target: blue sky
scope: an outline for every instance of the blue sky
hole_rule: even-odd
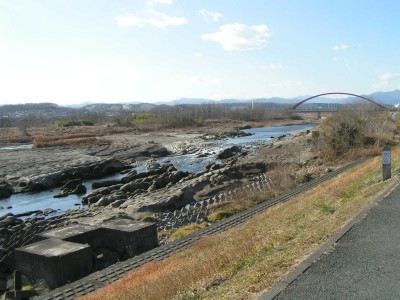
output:
[[[247,99],[265,97],[293,97],[334,91],[361,94],[367,94],[377,91],[389,91],[400,88],[400,20],[400,1],[390,0],[317,0],[245,0],[78,0],[0,0],[0,104],[36,102],[52,102],[60,104],[70,104],[88,101],[96,102],[165,101],[186,97],[217,99],[234,98]]]

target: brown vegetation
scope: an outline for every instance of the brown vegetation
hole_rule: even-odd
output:
[[[14,127],[15,128],[0,128],[0,145],[8,145],[15,144],[28,143],[32,142],[33,138],[25,129],[18,128]]]
[[[54,126],[45,127],[25,128],[11,127],[13,128],[0,128],[0,145],[12,145],[24,143],[31,143],[34,141],[38,144],[54,142],[58,140],[71,140],[70,143],[74,143],[71,139],[86,138],[93,138],[122,133],[127,133],[132,131],[132,128],[121,127],[119,126],[101,125],[99,126],[76,126],[65,128]],[[84,140],[78,141],[77,139],[76,143],[86,142]],[[108,142],[99,140],[96,143]],[[94,140],[90,140],[91,143]],[[57,143],[53,143],[54,146]]]
[[[99,139],[95,137],[74,137],[64,136],[66,137],[54,138],[56,137],[48,138],[38,139],[33,142],[33,147],[36,148],[43,148],[59,146],[85,145],[89,144],[94,145],[104,145],[113,143],[109,140],[103,139]]]
[[[33,148],[42,148],[58,146],[84,145],[89,144],[97,145],[110,144],[111,141],[104,139],[100,139],[96,138],[94,134],[86,133],[80,133],[78,134],[72,134],[61,136],[46,136],[38,137],[33,143]]]
[[[82,138],[90,138],[95,137],[95,135],[90,133],[74,133],[76,134],[71,134],[60,136],[43,136],[39,137],[34,141],[40,143],[53,142],[59,140],[73,139]]]
[[[346,110],[341,111],[325,121],[320,127],[322,132],[313,136],[313,141],[317,148],[321,156],[327,160],[336,160],[349,153],[353,152],[364,151],[374,153],[384,145],[392,142],[396,129],[396,125],[391,121],[387,112],[378,111],[362,105],[352,105]]]
[[[287,121],[300,120],[304,119],[296,117],[285,111],[268,111],[263,108],[251,109],[251,106],[239,109],[231,109],[227,106],[221,105],[205,104],[203,105],[199,105],[189,106],[181,105],[170,107],[161,106],[153,109],[151,114],[145,114],[147,118],[134,117],[132,122],[135,127],[141,130],[157,130],[171,128],[180,128],[206,126],[208,123],[223,122],[233,123],[238,122],[267,122],[287,120]]]

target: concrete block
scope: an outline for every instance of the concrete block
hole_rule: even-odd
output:
[[[156,247],[158,242],[156,224],[145,222],[139,222],[126,219],[111,220],[101,225],[103,245],[119,253],[127,258],[144,252],[152,249]]]
[[[89,245],[79,244],[52,238],[44,240],[19,248],[15,249],[16,265],[16,269],[21,270],[23,274],[33,279],[44,279],[51,289],[58,287],[81,278],[90,274],[92,270],[92,251]]]
[[[100,228],[97,226],[92,226],[80,224],[74,224],[69,226],[50,230],[36,235],[36,240],[41,240],[50,238],[54,238],[75,243],[88,244],[94,249],[102,246],[102,234]]]
[[[17,266],[20,266],[25,275],[35,278],[44,278],[51,288],[56,287],[83,276],[87,275],[92,271],[96,271],[106,267],[118,261],[126,259],[152,249],[156,247],[158,243],[156,224],[152,223],[134,221],[126,219],[118,219],[94,226],[80,224],[76,224],[43,232],[35,236],[35,241],[40,241],[38,242],[16,250]],[[65,274],[64,278],[60,274]],[[79,252],[85,250],[82,254]]]

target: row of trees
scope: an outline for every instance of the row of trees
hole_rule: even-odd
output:
[[[89,111],[85,109],[72,109],[62,113],[63,117],[59,114],[43,113],[43,114],[32,112],[21,115],[17,117],[13,117],[7,112],[0,110],[0,127],[19,127],[23,128],[48,126],[57,123],[59,124],[67,122],[73,125],[73,121],[86,120],[94,124],[115,123],[121,126],[134,127],[148,126],[165,127],[179,127],[196,126],[201,125],[208,120],[223,120],[252,121],[262,121],[274,119],[281,119],[293,117],[286,110],[269,110],[256,103],[255,108],[248,104],[238,105],[233,106],[229,104],[203,104],[199,105],[174,105],[176,106],[163,105],[155,106],[147,111],[122,110],[118,112],[94,111]],[[146,115],[151,117],[141,118]]]
[[[44,127],[56,124],[57,125],[63,123],[85,120],[92,124],[98,124],[112,121],[105,113],[97,112],[89,112],[82,110],[74,110],[67,114],[63,117],[56,117],[49,115],[43,114],[29,113],[22,115],[24,116],[13,117],[6,113],[0,111],[0,128],[15,127],[23,128],[38,127]]]
[[[265,121],[275,119],[295,118],[295,116],[291,115],[288,111],[268,110],[262,107],[255,107],[253,108],[247,105],[232,107],[228,105],[220,104],[203,104],[201,105],[185,105],[165,106],[167,105],[158,106],[151,110],[150,113],[141,114],[137,114],[133,116],[132,126],[149,125],[168,127],[200,126],[208,120],[223,120],[246,121]],[[140,115],[150,115],[153,117],[141,118]]]

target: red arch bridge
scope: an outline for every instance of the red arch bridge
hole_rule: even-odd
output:
[[[341,92],[331,92],[327,93],[324,93],[312,96],[305,99],[293,105],[290,110],[293,112],[297,112],[308,113],[316,112],[318,114],[318,118],[322,117],[321,116],[321,112],[326,111],[330,111],[328,112],[336,111],[333,109],[326,110],[322,109],[297,109],[299,106],[306,102],[315,98],[316,98],[329,95],[344,95],[351,96],[365,100],[375,105],[378,110],[387,111],[393,111],[393,109],[385,106],[372,99],[365,96],[363,96],[351,93]]]

